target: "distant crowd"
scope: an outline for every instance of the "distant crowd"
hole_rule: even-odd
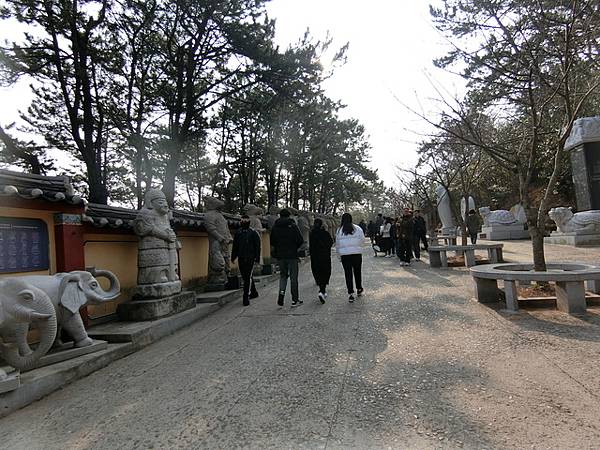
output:
[[[420,262],[421,244],[426,252],[428,249],[428,243],[426,235],[427,229],[425,220],[418,209],[414,211],[408,208],[404,208],[401,217],[384,217],[381,213],[366,226],[367,230],[367,236],[370,237],[375,253],[380,252],[385,253],[385,257],[389,258],[396,256],[400,259],[401,265],[408,266],[413,258]]]

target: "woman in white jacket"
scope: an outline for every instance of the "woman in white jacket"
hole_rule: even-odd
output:
[[[355,281],[357,290],[357,295],[361,296],[363,292],[361,271],[362,259],[362,248],[365,238],[364,233],[360,227],[352,223],[352,216],[348,213],[343,213],[341,220],[341,225],[336,234],[336,251],[341,256],[341,260],[344,270],[346,283],[349,296],[349,302],[354,302],[354,295],[353,276]]]

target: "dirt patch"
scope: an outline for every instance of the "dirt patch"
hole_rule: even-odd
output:
[[[464,256],[450,256],[447,258],[448,262],[448,266],[451,267],[464,267],[465,265],[465,260]],[[475,255],[475,259],[477,264],[485,264],[490,263],[488,259],[478,255]]]
[[[552,284],[540,284],[542,285],[520,286],[517,288],[519,297],[526,298],[549,297],[556,297],[555,286]]]

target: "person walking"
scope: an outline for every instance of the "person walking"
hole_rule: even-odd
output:
[[[370,238],[371,242],[371,244],[375,244],[376,240],[377,231],[377,227],[374,221],[370,220],[368,225],[367,228],[368,237]]]
[[[253,299],[259,296],[252,275],[254,263],[260,263],[261,247],[261,239],[257,232],[250,227],[250,219],[248,215],[242,215],[240,222],[241,226],[234,235],[231,257],[232,263],[238,258],[238,266],[243,282],[243,306],[249,306],[249,299]]]
[[[392,249],[391,248],[393,243],[391,235],[392,223],[392,219],[386,216],[385,222],[381,229],[381,247],[385,250],[386,254],[385,257],[387,258],[391,257],[392,253]]]
[[[405,208],[401,219],[398,225],[398,240],[399,242],[398,246],[400,251],[398,255],[401,261],[402,266],[410,266],[412,241],[414,230],[413,220],[409,209]]]
[[[390,217],[390,219],[392,223],[390,227],[390,257],[395,256],[396,254],[396,250],[398,246],[398,240],[396,237],[396,224],[398,221],[398,219],[394,219]]]
[[[330,234],[323,227],[322,219],[316,218],[312,229],[309,235],[309,242],[311,265],[313,276],[319,288],[318,297],[320,302],[324,304],[326,300],[327,296],[326,288],[329,283],[331,272],[331,248],[334,242]]]
[[[420,210],[416,209],[414,212],[413,222],[414,224],[413,232],[414,230],[414,245],[416,250],[415,251],[415,257],[418,259],[420,256],[420,247],[422,242],[425,251],[428,251],[428,243],[426,234],[427,230],[426,223],[424,218],[421,214]]]
[[[284,305],[284,299],[287,286],[287,282],[288,276],[290,280],[292,300],[292,307],[300,306],[303,302],[299,299],[298,282],[298,251],[304,242],[301,234],[295,222],[291,217],[290,211],[286,209],[282,209],[279,214],[280,218],[276,220],[271,231],[270,237],[272,250],[272,256],[277,259],[280,270],[279,293],[277,303],[280,307]]]
[[[344,270],[349,302],[353,303],[355,299],[354,292],[353,277],[356,284],[357,292],[357,296],[361,296],[363,292],[361,269],[362,263],[362,246],[364,242],[364,234],[361,228],[352,222],[352,216],[348,213],[343,213],[341,220],[341,225],[336,234],[336,251],[340,256],[342,265]]]
[[[384,219],[382,213],[378,213],[378,214],[375,221],[376,231],[377,234],[381,234],[381,228],[384,224]]]
[[[470,209],[465,221],[468,232],[470,236],[471,244],[476,244],[479,230],[480,228],[480,221],[474,209]]]

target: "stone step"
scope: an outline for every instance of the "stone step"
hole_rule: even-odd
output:
[[[242,291],[239,289],[234,290],[229,290],[219,291],[207,292],[196,294],[196,302],[199,304],[217,304],[221,306],[226,304],[236,298],[241,296]]]
[[[116,360],[124,357],[134,352],[135,348],[133,344],[111,344],[104,350],[80,356],[72,359],[29,371],[20,375],[20,386],[16,389],[0,395],[0,418],[5,416],[36,401],[70,383],[106,366]]]
[[[93,344],[85,347],[75,348],[73,342],[66,343],[59,348],[53,349],[48,353],[39,359],[34,368],[39,368],[78,357],[84,355],[108,349],[108,344],[106,341],[98,340],[93,340]]]
[[[136,348],[144,347],[155,341],[195,322],[217,310],[222,306],[214,304],[200,304],[193,308],[171,316],[152,321],[136,322],[111,322],[95,326],[88,330],[88,335],[94,339],[106,340],[110,343],[117,343],[132,342]]]

